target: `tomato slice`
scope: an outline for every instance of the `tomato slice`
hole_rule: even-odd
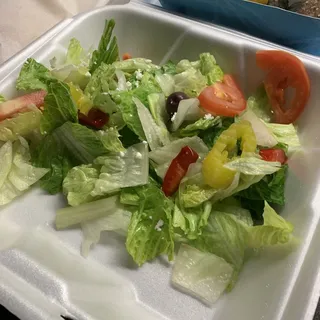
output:
[[[124,55],[123,53],[122,59],[125,60],[132,59],[132,57],[129,53],[125,53]]]
[[[300,116],[307,104],[310,94],[310,80],[303,64],[298,58],[291,54],[283,51],[271,50],[265,50],[256,52],[256,60],[258,67],[267,72],[264,84],[266,91],[272,106],[276,122],[284,124],[288,124],[294,122]],[[285,90],[290,87],[295,89],[295,93],[287,108],[286,107]]]
[[[166,196],[170,196],[175,193],[178,189],[181,181],[187,172],[190,165],[191,164],[196,162],[199,156],[194,150],[187,146],[184,146],[181,150],[177,157],[173,159],[168,169],[163,181],[162,190]]]
[[[232,76],[227,74],[224,77],[222,82],[218,82],[213,85],[208,87],[203,90],[199,96],[200,105],[205,111],[215,115],[232,117],[240,114],[246,107],[246,101],[242,92],[240,88]]]
[[[287,157],[285,153],[282,149],[261,149],[259,153],[263,160],[271,162],[279,162],[282,164],[286,163],[287,159]]]

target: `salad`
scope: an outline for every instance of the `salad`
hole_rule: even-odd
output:
[[[120,60],[117,38],[112,35],[115,24],[114,19],[106,22],[98,48],[94,50],[85,50],[77,39],[71,40],[65,57],[52,57],[49,68],[30,58],[23,64],[15,88],[25,94],[8,101],[1,95],[0,112],[0,169],[0,205],[7,204],[38,182],[41,188],[51,194],[63,193],[69,205],[57,211],[55,222],[57,230],[79,225],[83,232],[82,255],[87,256],[91,248],[99,242],[101,231],[113,231],[124,235],[126,250],[139,267],[163,254],[173,263],[172,282],[174,286],[197,297],[208,304],[214,303],[225,290],[231,290],[236,283],[249,251],[294,241],[292,224],[280,216],[274,209],[285,204],[285,182],[288,169],[288,157],[301,147],[294,123],[303,111],[310,95],[310,82],[303,64],[297,57],[283,51],[259,51],[256,55],[257,67],[265,72],[265,80],[247,100],[233,75],[224,73],[211,53],[201,53],[197,61],[169,61],[160,67],[147,58],[132,57],[127,52]],[[285,92],[288,87],[296,89],[293,98],[287,102]]]

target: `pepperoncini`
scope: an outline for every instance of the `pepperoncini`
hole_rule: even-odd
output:
[[[224,164],[229,161],[229,153],[233,151],[236,148],[237,140],[241,138],[241,143],[240,147],[242,151],[241,156],[249,152],[255,152],[257,145],[256,138],[250,123],[244,120],[233,124],[227,129],[220,134],[212,149],[204,160],[203,162],[202,171],[205,183],[216,189],[223,189],[228,187],[232,182],[236,172],[224,167]]]
[[[81,87],[76,86],[72,83],[68,83],[69,89],[70,87],[70,92],[73,99],[76,104],[76,105],[80,112],[86,115],[93,106],[93,104],[91,100],[86,96],[80,88]]]

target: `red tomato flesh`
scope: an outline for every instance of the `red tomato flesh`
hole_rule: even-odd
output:
[[[125,60],[132,59],[132,57],[129,53],[125,53],[125,55],[124,53],[122,59]]]
[[[186,174],[190,165],[191,164],[196,162],[199,156],[194,150],[187,146],[184,146],[181,150],[177,157],[173,159],[168,169],[162,184],[162,190],[166,196],[170,196],[175,193],[178,189],[181,181]]]
[[[244,96],[240,88],[232,76],[227,74],[224,77],[222,82],[218,82],[211,86],[205,88],[201,93],[198,98],[201,106],[205,111],[214,115],[223,116],[233,117],[240,114],[246,107],[246,101]]]
[[[287,160],[287,157],[285,153],[282,149],[261,149],[259,153],[263,160],[271,162],[280,162],[281,164],[285,164]]]
[[[256,52],[256,60],[258,67],[267,72],[264,84],[268,97],[271,103],[275,118],[276,123],[289,124],[296,121],[306,106],[310,95],[310,81],[304,65],[298,58],[291,54],[283,51],[271,50],[265,50]],[[286,105],[285,90],[288,88],[293,88],[295,92],[294,96],[287,108]]]

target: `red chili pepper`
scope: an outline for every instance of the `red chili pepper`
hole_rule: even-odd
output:
[[[84,115],[83,113],[78,112],[78,117],[80,124],[85,125],[91,127],[95,129],[101,129],[107,123],[109,119],[109,115],[105,113],[97,108],[92,108],[88,113],[88,115]]]
[[[124,53],[122,59],[125,60],[132,59],[132,57],[129,53],[125,53],[125,55]]]
[[[281,164],[285,164],[287,160],[287,157],[283,149],[261,149],[259,153],[263,160],[271,162],[280,162]]]
[[[187,146],[184,146],[181,150],[177,157],[173,159],[168,169],[163,182],[162,186],[162,190],[166,196],[170,196],[175,193],[178,189],[180,183],[183,178],[186,174],[190,165],[191,164],[196,162],[199,156],[194,150]]]

